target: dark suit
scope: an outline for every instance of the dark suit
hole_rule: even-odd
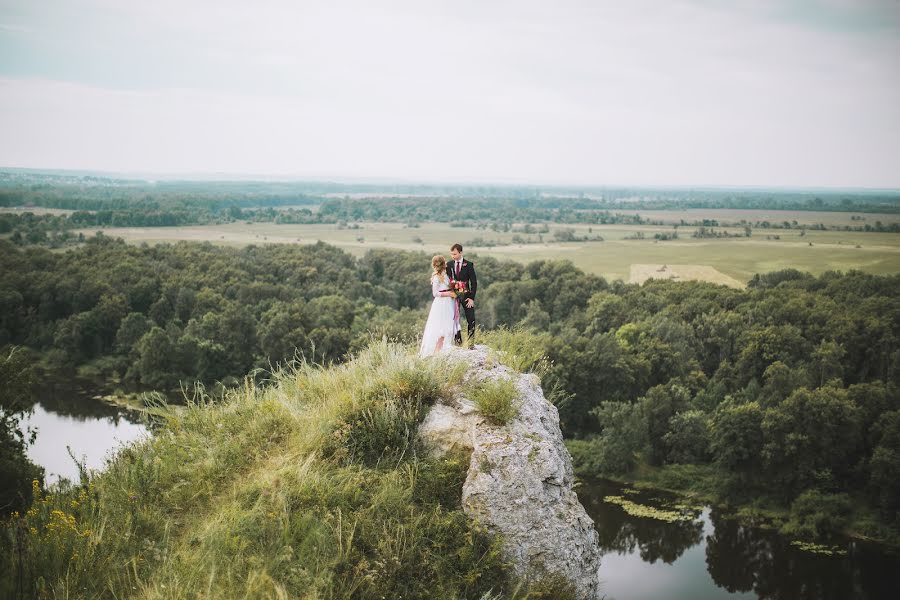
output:
[[[450,261],[447,266],[447,271],[449,276],[452,281],[461,281],[465,283],[467,292],[458,298],[461,311],[464,312],[468,326],[468,332],[470,343],[474,340],[475,331],[476,327],[475,322],[475,307],[470,308],[466,307],[465,300],[470,298],[474,301],[477,289],[477,280],[474,266],[472,262],[463,258],[460,267],[459,272],[456,271],[456,265],[455,261]],[[456,334],[456,342],[462,344],[461,332]]]

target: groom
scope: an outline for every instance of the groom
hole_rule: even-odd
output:
[[[475,299],[477,284],[476,275],[473,263],[463,258],[463,246],[457,243],[452,246],[450,251],[451,261],[448,265],[448,271],[451,281],[463,282],[467,288],[465,294],[459,296],[460,307],[464,311],[468,327],[468,341],[470,345],[474,343],[475,327]],[[461,330],[455,336],[457,345],[462,345]]]

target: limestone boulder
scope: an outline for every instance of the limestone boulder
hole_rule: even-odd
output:
[[[519,576],[530,580],[543,578],[549,574],[560,576],[570,582],[581,598],[600,598],[600,553],[596,530],[573,489],[574,479],[571,458],[563,443],[557,408],[545,399],[538,377],[519,373],[500,364],[485,345],[470,350],[454,349],[447,351],[450,359],[468,363],[466,382],[481,382],[497,378],[512,378],[519,393],[517,416],[502,425],[480,414],[474,403],[466,397],[463,385],[451,401],[434,405],[420,426],[419,435],[424,446],[437,457],[455,451],[471,452],[470,462],[462,494],[462,505],[465,512],[489,530],[503,535],[505,556]]]

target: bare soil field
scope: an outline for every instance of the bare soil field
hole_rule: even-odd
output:
[[[0,207],[0,213],[24,214],[29,212],[38,215],[48,214],[57,215],[67,215],[75,211],[72,209],[63,209],[36,207]],[[85,211],[89,213],[94,211]]]
[[[746,284],[720,272],[711,266],[705,265],[675,264],[631,264],[629,282],[641,284],[650,279],[663,279],[679,281],[695,280],[730,286],[742,290]]]

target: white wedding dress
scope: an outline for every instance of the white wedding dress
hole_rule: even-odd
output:
[[[424,330],[420,350],[420,357],[430,356],[435,353],[435,347],[440,337],[444,338],[441,350],[446,350],[453,346],[456,332],[460,330],[459,322],[456,317],[455,308],[458,299],[450,297],[441,297],[440,292],[449,289],[450,283],[445,273],[442,279],[435,275],[431,276],[432,290],[434,298]]]

